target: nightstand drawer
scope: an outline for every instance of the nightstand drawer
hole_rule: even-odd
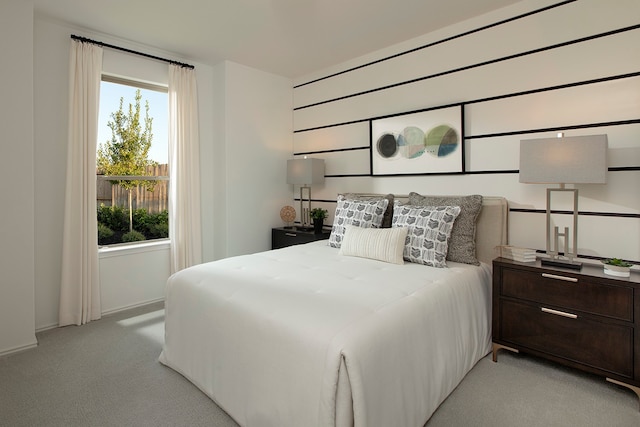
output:
[[[330,231],[324,229],[322,233],[314,233],[312,229],[311,231],[292,228],[272,228],[272,249],[277,249],[299,244],[309,243],[314,241],[328,239],[330,236]]]
[[[525,347],[626,377],[633,378],[633,327],[601,322],[564,310],[560,310],[549,307],[504,300],[500,304],[502,332],[502,340],[516,345]]]
[[[537,272],[506,268],[502,272],[502,295],[566,308],[633,322],[633,288],[629,287],[610,285],[580,276],[555,272],[550,273],[543,271]]]

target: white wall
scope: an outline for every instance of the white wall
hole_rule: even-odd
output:
[[[478,194],[506,196],[510,205],[510,240],[512,244],[545,249],[545,186],[518,183],[519,140],[555,136],[557,129],[565,127],[565,136],[607,133],[609,143],[609,169],[606,185],[580,185],[579,254],[591,257],[617,257],[640,261],[640,129],[640,56],[638,52],[639,29],[628,29],[639,23],[640,3],[636,0],[584,0],[563,4],[558,0],[523,2],[449,27],[296,80],[294,88],[294,154],[314,152],[313,157],[325,158],[327,178],[323,187],[313,189],[315,204],[334,211],[336,192],[347,191],[440,194]],[[464,103],[465,174],[388,177],[371,177],[369,120],[383,116],[447,105]],[[570,215],[555,215],[554,221],[563,226]],[[636,74],[626,78],[615,78],[628,73]],[[531,14],[545,6],[556,6]]]
[[[3,101],[0,106],[0,148],[0,194],[3,200],[0,219],[0,354],[13,350],[26,348],[35,345],[34,322],[34,197],[33,84],[33,5],[31,1],[10,0],[0,2],[0,50],[3,60],[0,70],[0,97]]]
[[[279,214],[280,208],[290,202],[290,190],[286,182],[286,159],[291,157],[292,141],[292,110],[291,80],[231,62],[226,62],[224,66],[225,81],[224,110],[224,151],[226,170],[224,179],[226,192],[225,205],[226,209],[227,257],[271,249],[271,228],[282,224]]]
[[[34,59],[35,117],[34,124],[35,146],[35,206],[38,213],[35,218],[36,242],[35,271],[35,312],[36,330],[57,325],[61,268],[61,251],[63,228],[65,178],[67,142],[68,74],[70,34],[76,34],[116,44],[122,41],[68,26],[62,23],[38,16],[34,20]],[[111,253],[104,257],[100,254],[100,273],[102,309],[105,313],[163,298],[164,287],[169,270],[166,259],[168,255],[168,245],[161,249],[155,248],[142,258],[155,266],[152,273],[140,276],[142,255],[127,250],[120,257]],[[105,49],[103,56],[103,71],[110,74],[166,85],[168,81],[168,72],[166,64],[119,52]],[[133,50],[140,46],[127,45]]]
[[[76,34],[127,48],[191,63],[196,66],[200,120],[200,140],[203,252],[203,261],[210,261],[228,256],[270,249],[270,228],[280,224],[278,210],[290,197],[284,178],[285,159],[290,156],[292,144],[292,83],[287,79],[231,63],[225,63],[212,67],[184,59],[174,54],[84,29],[74,28],[38,15],[35,20],[34,63],[35,106],[35,210],[36,249],[35,260],[35,329],[56,326],[58,313],[66,153],[68,69],[70,34]],[[167,246],[160,246],[147,251],[108,252],[100,255],[102,312],[109,312],[163,298],[166,279],[169,275]],[[112,50],[104,49],[103,70],[108,73],[166,85],[168,79],[167,64]],[[152,275],[145,266],[154,266]]]

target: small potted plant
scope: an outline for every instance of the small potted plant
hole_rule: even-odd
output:
[[[310,217],[312,218],[314,225],[314,233],[318,234],[322,233],[324,223],[324,219],[326,218],[328,213],[327,210],[320,208],[313,208],[310,212]]]
[[[630,263],[618,258],[611,258],[603,261],[604,267],[604,273],[609,275],[621,277],[630,277],[630,268],[634,265]]]

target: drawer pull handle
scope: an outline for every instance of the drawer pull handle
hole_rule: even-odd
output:
[[[285,233],[286,236],[295,237],[298,235],[294,233]]]
[[[575,314],[569,313],[542,307],[541,310],[542,311],[546,313],[557,315],[573,319],[577,319],[579,317]]]
[[[566,281],[571,282],[578,282],[578,279],[576,278],[564,276],[557,275],[545,273],[541,273],[543,277],[548,278]]]

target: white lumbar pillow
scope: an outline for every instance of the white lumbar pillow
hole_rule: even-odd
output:
[[[373,259],[391,263],[400,264],[404,264],[403,254],[408,228],[404,227],[378,229],[374,228],[364,228],[351,225],[346,225],[344,236],[339,253],[342,255],[353,256]]]

